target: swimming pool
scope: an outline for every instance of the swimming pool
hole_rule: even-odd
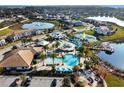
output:
[[[63,57],[65,58],[63,59],[60,57],[54,59],[54,64],[60,64],[58,63],[63,62],[67,65],[70,66],[74,66],[79,64],[79,57],[76,56],[72,54],[67,54]],[[49,58],[47,58],[44,60],[45,64],[53,64],[53,58],[47,57]]]
[[[74,66],[79,64],[79,57],[76,56],[71,54],[66,54],[64,58],[64,63],[65,63],[69,66]]]
[[[44,29],[49,29],[54,27],[55,25],[51,23],[43,22],[31,22],[33,23],[28,23],[23,25],[22,28],[25,29],[37,29],[35,30]]]

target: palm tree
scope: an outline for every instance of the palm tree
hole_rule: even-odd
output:
[[[92,56],[92,52],[86,47],[83,48],[84,54],[85,59]]]
[[[56,40],[55,47],[58,47],[59,46],[59,42],[57,41]]]
[[[43,62],[43,66],[44,65],[44,61],[46,57],[43,53],[40,54],[40,58]]]
[[[71,87],[71,81],[69,77],[64,77],[63,81],[62,82],[62,87]]]
[[[50,48],[46,45],[44,46],[43,47],[45,51],[45,55],[47,55],[47,50]]]
[[[81,52],[78,53],[79,61],[80,62],[81,61],[81,57],[83,57],[83,53]]]
[[[53,66],[54,64],[54,60],[57,56],[56,53],[52,53],[50,56],[53,60]]]
[[[62,54],[62,65],[64,65],[64,56]]]
[[[84,46],[78,48],[79,51],[78,56],[81,57],[85,57],[84,53],[85,49]]]

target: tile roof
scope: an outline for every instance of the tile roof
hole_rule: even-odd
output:
[[[27,49],[28,50],[24,50],[16,49],[11,52],[6,54],[4,58],[0,63],[0,67],[26,67],[31,65],[33,58],[34,55],[31,50]]]

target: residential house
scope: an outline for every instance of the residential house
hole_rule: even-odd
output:
[[[109,36],[115,33],[115,32],[116,31],[112,30],[106,26],[99,26],[101,27],[96,27],[96,33],[101,35],[105,35]]]
[[[6,44],[6,40],[3,38],[4,39],[0,39],[0,46],[2,46]]]

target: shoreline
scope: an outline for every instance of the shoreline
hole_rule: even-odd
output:
[[[123,80],[124,80],[124,71],[120,69],[119,69],[116,67],[115,67],[106,61],[103,60],[99,58],[100,62],[99,62],[101,67],[103,67],[110,73],[114,75]]]

